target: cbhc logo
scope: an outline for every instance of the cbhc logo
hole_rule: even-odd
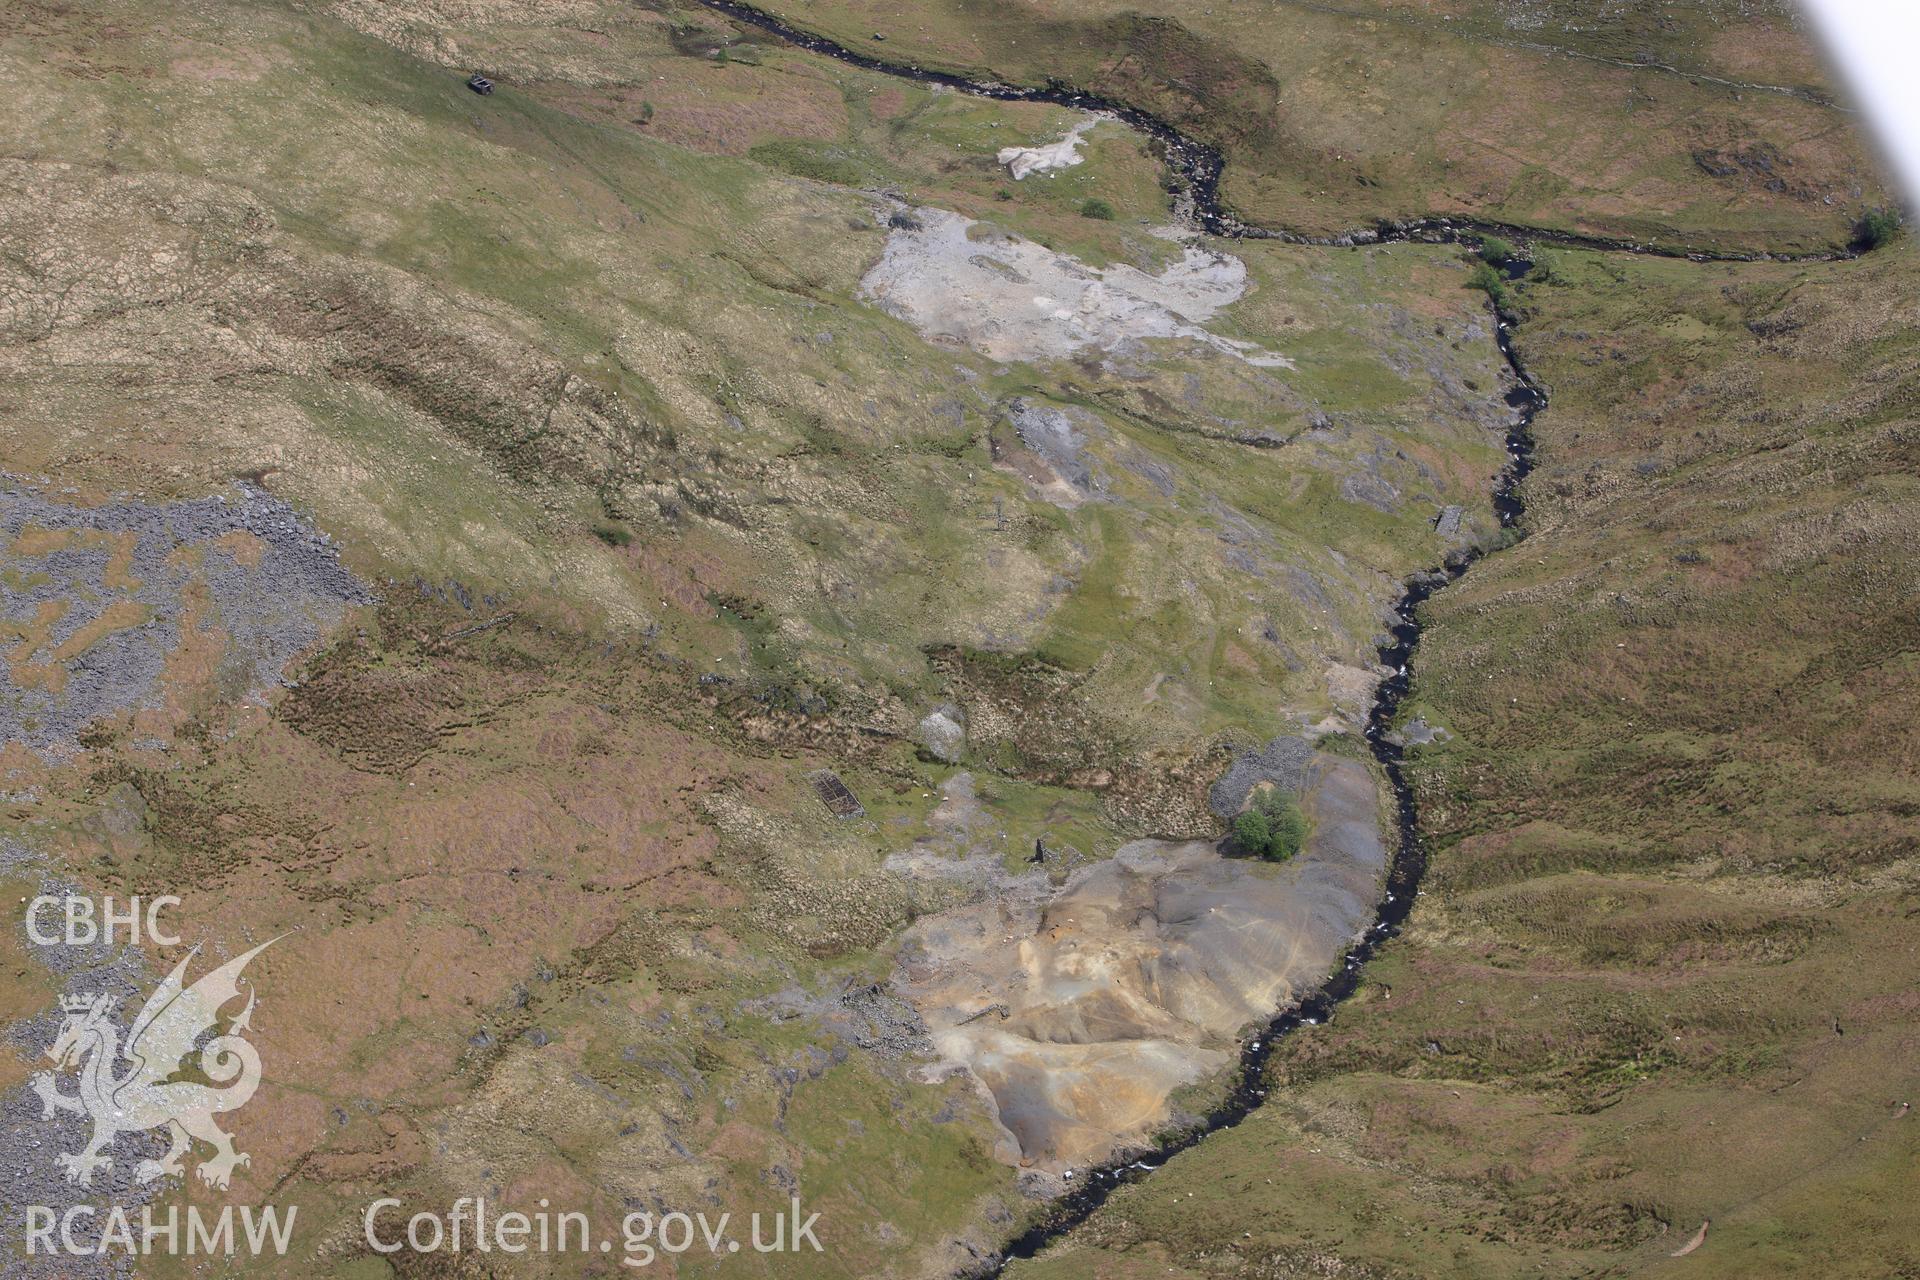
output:
[[[135,944],[144,938],[157,946],[169,947],[179,945],[179,936],[163,933],[157,918],[163,907],[180,905],[180,897],[169,895],[155,897],[145,903],[139,895],[132,896],[121,910],[112,896],[103,897],[98,904],[89,897],[43,895],[33,899],[27,910],[27,929],[30,939],[38,945],[88,945],[97,941],[111,946],[118,932],[124,932],[126,943]],[[42,931],[42,917],[57,912],[60,919],[59,932]]]

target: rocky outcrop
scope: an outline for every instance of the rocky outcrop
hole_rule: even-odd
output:
[[[932,758],[945,763],[956,763],[963,757],[966,747],[966,716],[964,711],[955,704],[945,703],[930,712],[917,723],[915,739],[922,751]]]

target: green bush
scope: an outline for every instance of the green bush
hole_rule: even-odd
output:
[[[1292,797],[1278,790],[1267,789],[1256,793],[1251,807],[1236,818],[1233,827],[1234,840],[1242,849],[1271,861],[1284,861],[1296,855],[1304,845],[1308,834],[1308,825],[1305,817]]]
[[[1495,265],[1503,264],[1518,256],[1518,251],[1514,245],[1500,237],[1488,235],[1483,239],[1477,252],[1483,262]]]
[[[1858,222],[1855,233],[1855,247],[1865,250],[1878,249],[1888,243],[1897,235],[1903,224],[1902,216],[1896,210],[1884,209],[1867,212]]]
[[[632,535],[626,528],[616,525],[603,524],[594,526],[593,531],[594,535],[609,546],[620,547],[627,546],[632,540]]]
[[[1284,861],[1296,855],[1304,845],[1308,832],[1305,816],[1291,800],[1282,798],[1283,809],[1269,817],[1270,834],[1264,856],[1271,860]]]
[[[1090,198],[1081,205],[1080,212],[1081,216],[1092,219],[1101,220],[1113,220],[1116,214],[1112,205],[1100,198]]]
[[[1465,283],[1466,287],[1480,290],[1486,293],[1498,309],[1505,310],[1508,302],[1506,283],[1495,269],[1484,261],[1474,266]]]

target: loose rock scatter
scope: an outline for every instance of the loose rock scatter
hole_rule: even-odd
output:
[[[339,622],[348,606],[372,602],[373,594],[340,563],[337,549],[284,502],[250,485],[228,494],[158,505],[125,498],[95,506],[61,502],[18,481],[0,491],[0,541],[8,570],[0,579],[0,633],[11,640],[0,676],[0,741],[19,741],[46,758],[69,754],[88,725],[123,712],[181,710],[197,691],[255,700],[283,680],[286,665]]]

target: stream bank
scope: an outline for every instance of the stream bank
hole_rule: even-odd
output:
[[[1401,704],[1411,688],[1413,658],[1420,639],[1419,607],[1437,591],[1460,577],[1487,552],[1476,549],[1413,577],[1395,607],[1390,644],[1379,648],[1379,661],[1395,673],[1379,684],[1365,730],[1366,743],[1391,788],[1398,838],[1374,922],[1344,954],[1340,966],[1322,986],[1273,1018],[1242,1045],[1236,1083],[1227,1098],[1181,1135],[1157,1148],[1089,1171],[1080,1184],[1057,1201],[1046,1218],[1009,1242],[998,1257],[975,1274],[981,1277],[999,1276],[1008,1261],[1030,1258],[1097,1212],[1117,1187],[1145,1176],[1218,1131],[1237,1125],[1265,1100],[1265,1066],[1278,1040],[1297,1028],[1323,1023],[1359,988],[1361,971],[1382,944],[1401,932],[1412,908],[1428,862],[1413,792],[1405,773],[1405,750],[1390,734]],[[1507,461],[1491,498],[1502,527],[1516,530],[1525,510],[1520,486],[1533,466],[1532,423],[1548,402],[1545,390],[1526,372],[1513,348],[1509,323],[1496,317],[1498,345],[1516,382],[1506,398],[1517,414],[1507,436]]]

